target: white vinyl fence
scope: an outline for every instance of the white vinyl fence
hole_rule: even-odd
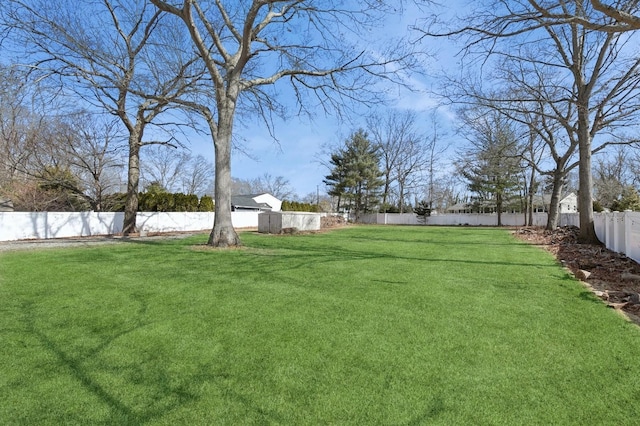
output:
[[[122,232],[124,213],[120,212],[112,213],[82,212],[0,212],[0,241],[8,241],[30,239],[41,239],[104,235],[114,235]],[[137,226],[141,232],[180,232],[209,230],[213,227],[214,217],[214,212],[191,212],[187,213],[179,212],[138,212],[137,217]],[[258,226],[258,212],[232,212],[232,221],[235,228],[250,228]]]
[[[433,225],[450,226],[457,225],[480,226],[497,226],[498,222],[497,214],[489,214],[471,213],[469,214],[446,214],[430,216],[426,218],[426,225]],[[391,213],[385,213],[383,214],[372,214],[363,216],[361,220],[363,223],[376,224],[415,225],[421,224],[418,220],[417,215],[410,213],[397,214]],[[521,213],[517,214],[507,213],[503,213],[501,219],[503,226],[524,226],[526,222],[525,215]],[[573,213],[560,214],[560,221],[559,226],[569,226],[573,225],[578,226],[578,219],[577,214]],[[547,213],[534,213],[533,218],[533,226],[545,226],[547,221]]]
[[[594,214],[594,221],[596,233],[601,242],[610,250],[624,254],[637,262],[640,262],[640,212],[627,212],[598,213]]]
[[[64,212],[0,212],[0,241],[8,241],[30,239],[41,239],[118,234],[122,232],[124,213],[107,213],[85,212],[68,213]],[[640,263],[640,212],[594,213],[595,229],[599,239],[611,250],[622,253]],[[205,231],[211,229],[214,219],[214,212],[188,213],[176,212],[166,213],[138,212],[137,224],[141,232],[174,232]],[[426,225],[452,225],[497,226],[497,214],[445,214],[427,217]],[[363,218],[364,223],[407,225],[419,225],[416,214],[373,214]],[[237,228],[258,228],[258,212],[232,212],[233,225]],[[512,226],[523,226],[525,222],[524,214],[502,214],[503,225]],[[579,217],[577,213],[560,214],[560,226],[579,226]],[[535,213],[534,218],[534,226],[545,226],[547,218],[547,213]]]
[[[623,254],[640,263],[640,212],[607,212],[607,213],[594,213],[594,222],[596,233],[601,242],[609,249]],[[459,225],[478,226],[497,226],[497,214],[444,214],[431,216],[426,218],[426,225],[455,226]],[[363,219],[363,223],[377,224],[420,225],[415,214],[387,214],[368,214]],[[522,214],[505,214],[501,217],[504,226],[524,226],[526,217]],[[579,213],[564,213],[560,215],[559,226],[579,226]],[[534,213],[533,222],[534,226],[545,226],[547,221],[547,213]]]

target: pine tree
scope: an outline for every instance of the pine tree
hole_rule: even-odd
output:
[[[333,167],[330,175],[326,176],[324,181],[329,187],[329,195],[338,196],[338,211],[341,201],[345,200],[349,202],[349,211],[353,214],[355,221],[359,221],[361,215],[375,210],[379,202],[382,187],[384,183],[379,165],[379,155],[377,147],[370,142],[366,132],[361,129],[352,134],[346,142],[344,147],[331,155],[330,163]]]

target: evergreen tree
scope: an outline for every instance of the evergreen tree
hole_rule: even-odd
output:
[[[331,154],[330,165],[332,166],[331,173],[325,177],[323,181],[329,188],[327,194],[333,197],[337,197],[337,204],[336,211],[341,212],[341,204],[343,197],[347,190],[346,185],[346,169],[343,149],[339,151]]]
[[[611,210],[616,211],[626,211],[624,210],[640,211],[640,196],[637,190],[632,186],[628,186],[623,189],[622,194],[619,200],[614,201],[611,206]]]
[[[331,155],[330,163],[333,167],[330,175],[326,176],[324,181],[329,187],[329,195],[338,196],[338,211],[340,207],[340,203],[343,199],[349,202],[349,211],[353,214],[355,221],[359,221],[361,215],[375,210],[379,202],[382,187],[384,183],[382,179],[383,174],[380,169],[379,163],[380,161],[378,148],[371,143],[365,131],[361,129],[352,134],[346,142],[344,147]]]
[[[424,200],[422,201],[421,201],[413,208],[413,212],[417,215],[418,222],[422,224],[426,224],[426,218],[431,215],[431,211],[430,204],[428,201]]]

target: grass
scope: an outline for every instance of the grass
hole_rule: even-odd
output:
[[[396,425],[441,424],[636,424],[640,411],[640,330],[595,299],[545,252],[517,241],[506,230],[479,228],[381,227],[353,227],[320,235],[272,236],[244,233],[244,249],[222,251],[200,249],[207,236],[160,242],[135,242],[89,248],[0,253],[0,424],[12,424],[373,424]]]

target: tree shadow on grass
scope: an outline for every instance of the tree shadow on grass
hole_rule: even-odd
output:
[[[130,367],[112,366],[97,363],[101,354],[119,339],[143,329],[153,323],[143,319],[147,304],[143,294],[133,294],[133,298],[141,305],[135,314],[136,318],[135,324],[108,336],[101,336],[101,341],[97,345],[80,355],[76,353],[72,354],[48,332],[37,325],[33,307],[34,303],[24,303],[22,307],[25,331],[36,338],[42,348],[54,356],[57,361],[51,369],[55,369],[57,373],[69,375],[86,391],[110,408],[108,418],[100,420],[105,423],[139,425],[161,418],[171,412],[200,399],[202,395],[192,389],[201,388],[201,384],[208,383],[217,388],[229,403],[240,405],[247,414],[251,413],[262,421],[281,424],[286,421],[279,412],[265,408],[248,396],[237,390],[223,365],[212,365],[210,360],[201,364],[186,377],[179,377],[176,384],[176,372],[170,372],[167,368],[142,366],[144,359]],[[149,403],[143,409],[135,408],[134,404],[125,400],[106,386],[96,377],[98,370],[117,377],[125,377],[126,383],[134,383],[139,388],[141,380],[146,381],[145,385],[150,394]],[[63,423],[70,420],[68,416],[79,416],[79,413],[68,413],[62,418],[49,418],[53,423]],[[130,347],[127,351],[134,349]]]
[[[115,412],[118,419],[132,424],[139,423],[143,420],[139,415],[135,414],[132,410],[102,387],[98,382],[91,377],[89,373],[82,367],[82,363],[86,358],[75,359],[67,354],[55,341],[37,327],[34,320],[34,315],[31,309],[31,304],[24,305],[24,322],[26,327],[26,331],[37,338],[43,348],[54,354],[57,359],[84,388],[94,395],[108,406]],[[132,328],[117,334],[113,337],[103,342],[99,347],[105,347],[115,339],[144,325],[140,324]],[[97,350],[91,351],[93,357],[99,351]]]
[[[26,332],[35,337],[43,348],[55,356],[59,364],[87,391],[110,408],[110,420],[122,424],[143,424],[151,420],[162,417],[164,414],[196,399],[197,395],[190,392],[182,385],[170,386],[167,377],[169,373],[161,371],[158,375],[162,380],[158,380],[150,385],[153,389],[155,396],[169,398],[174,401],[161,407],[148,407],[143,412],[136,411],[102,385],[99,380],[92,376],[94,368],[84,365],[94,360],[103,351],[117,340],[124,336],[135,332],[151,324],[143,321],[139,317],[134,325],[109,336],[102,336],[102,341],[96,346],[82,355],[71,354],[52,337],[36,325],[32,308],[32,303],[23,304],[23,314]],[[144,307],[138,313],[144,312]],[[50,419],[56,421],[62,419]]]
[[[492,265],[555,268],[556,265],[549,263],[518,261],[477,260],[468,258],[441,258],[430,256],[415,256],[403,254],[379,253],[368,251],[340,248],[330,249],[303,247],[294,247],[290,246],[285,250],[275,253],[267,249],[263,254],[259,249],[251,252],[256,258],[263,257],[269,259],[267,263],[279,261],[285,269],[296,269],[318,263],[375,260],[396,260],[445,263],[471,265]]]

